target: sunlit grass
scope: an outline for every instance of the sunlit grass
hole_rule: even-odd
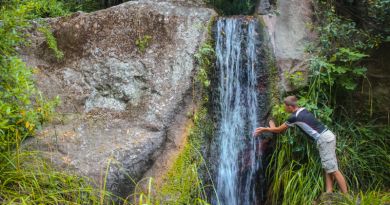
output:
[[[105,190],[96,188],[90,184],[88,179],[70,173],[60,172],[56,170],[43,158],[39,152],[31,152],[26,151],[18,153],[21,164],[17,165],[17,156],[14,154],[1,154],[1,166],[0,170],[1,174],[0,179],[0,202],[3,204],[99,204],[100,196],[107,196],[104,204],[111,204],[114,202],[109,200],[111,194]]]
[[[358,198],[363,202],[375,204],[384,204],[383,201],[388,200],[389,194],[388,190],[390,181],[389,176],[390,158],[389,154],[390,148],[388,139],[390,128],[383,127],[379,129],[370,125],[362,126],[358,126],[353,123],[346,123],[334,125],[334,130],[337,135],[337,153],[340,169],[345,176],[353,198]],[[271,181],[269,189],[268,201],[272,204],[311,204],[324,190],[323,172],[317,151],[311,143],[304,139],[306,136],[299,136],[295,133],[291,132],[283,136],[278,136],[275,153],[272,156],[270,164],[268,168],[267,175]],[[288,140],[294,137],[296,141]],[[375,196],[379,198],[374,200]]]

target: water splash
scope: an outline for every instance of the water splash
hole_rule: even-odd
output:
[[[217,23],[216,43],[217,69],[219,73],[218,90],[219,95],[218,104],[220,113],[219,120],[218,136],[219,156],[219,163],[217,173],[217,191],[219,203],[225,205],[251,205],[256,204],[257,198],[255,187],[255,183],[261,163],[259,144],[259,139],[252,138],[252,133],[258,124],[258,102],[257,81],[257,72],[259,68],[258,52],[259,44],[259,34],[255,31],[258,23],[255,19],[245,17],[241,18],[220,18]]]

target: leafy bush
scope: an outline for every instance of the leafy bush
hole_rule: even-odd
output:
[[[47,163],[47,159],[43,158],[39,152],[24,152],[18,154],[2,153],[0,159],[1,166],[0,171],[2,173],[0,176],[0,203],[3,204],[114,204],[114,201],[110,200],[111,193],[93,187],[88,179],[77,176],[70,173],[59,172],[53,168],[51,164]],[[106,198],[103,202],[99,199]]]
[[[103,9],[120,4],[121,3],[126,2],[126,0],[60,0],[65,6],[68,9],[72,12],[80,11],[91,12],[98,10]]]
[[[212,6],[222,15],[247,15],[251,14],[254,10],[255,9],[256,1],[254,0],[205,0],[206,2]]]
[[[310,72],[308,85],[295,93],[299,98],[299,105],[305,107],[311,111],[337,135],[337,153],[340,169],[343,173],[348,183],[351,193],[358,193],[353,198],[359,197],[364,204],[379,204],[390,197],[388,192],[390,181],[388,170],[383,168],[390,164],[389,150],[390,146],[388,139],[390,129],[388,125],[378,125],[371,122],[369,116],[355,117],[356,107],[344,108],[354,99],[347,97],[352,95],[362,79],[366,79],[366,70],[363,61],[371,50],[375,49],[385,38],[372,31],[358,28],[355,22],[337,15],[332,2],[319,0],[316,4],[316,12],[319,25],[316,29],[319,36],[317,43],[308,46],[307,50],[312,56],[310,63]],[[271,158],[267,173],[270,184],[268,200],[271,204],[311,204],[314,200],[323,190],[324,182],[321,176],[322,170],[320,161],[315,146],[304,136],[295,130],[290,130],[283,135],[278,136],[274,153]],[[283,108],[283,104],[276,104],[273,109],[273,114],[278,123],[283,123],[287,116]],[[352,200],[344,204],[354,204]],[[380,198],[374,199],[375,195]]]
[[[48,118],[58,100],[52,101],[45,101],[35,87],[32,78],[32,69],[28,68],[24,62],[16,55],[16,47],[26,45],[26,30],[31,26],[28,20],[38,17],[61,15],[65,13],[61,8],[62,4],[52,0],[48,1],[35,1],[29,0],[23,1],[11,0],[0,9],[2,25],[0,27],[0,87],[0,114],[1,118],[0,129],[0,151],[11,150],[26,137],[32,135],[37,127],[39,127],[42,122]],[[58,49],[55,43],[55,39],[47,29],[47,27],[42,27],[41,29],[49,40],[49,45],[56,53],[58,57],[61,57],[61,53]]]
[[[16,48],[28,45],[26,30],[30,28],[32,19],[40,17],[49,17],[67,14],[61,2],[41,0],[12,0],[5,2],[1,2],[0,15],[0,129],[0,183],[0,204],[58,204],[81,203],[95,203],[99,192],[90,185],[83,179],[67,173],[56,172],[38,153],[21,151],[20,144],[26,137],[34,135],[35,130],[41,126],[43,122],[49,120],[53,113],[59,99],[48,100],[36,89],[32,76],[34,69],[29,67],[17,56]],[[62,54],[57,48],[55,39],[47,26],[38,29],[47,37],[49,47],[55,52],[57,57],[61,58]]]

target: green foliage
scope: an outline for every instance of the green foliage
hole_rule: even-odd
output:
[[[302,71],[297,71],[297,72],[290,74],[288,72],[284,73],[286,79],[290,82],[291,82],[292,86],[299,88],[300,87],[304,86],[305,82],[304,75]]]
[[[1,8],[1,17],[2,25],[0,28],[0,74],[0,114],[1,118],[0,129],[0,152],[13,149],[14,146],[19,144],[25,137],[33,135],[34,131],[44,120],[49,118],[49,115],[52,111],[58,100],[46,102],[36,89],[32,79],[32,69],[28,68],[22,60],[16,56],[15,48],[26,44],[26,30],[31,26],[28,20],[41,16],[43,17],[64,14],[60,9],[61,4],[57,5],[55,1],[30,1],[32,0],[23,1],[11,0]],[[56,56],[60,56],[60,52],[56,46],[54,38],[49,33],[48,28],[41,28],[48,38],[49,46],[59,54]]]
[[[213,42],[209,41],[203,44],[195,55],[200,68],[196,77],[196,81],[201,85],[198,89],[200,90],[199,94],[200,98],[199,107],[193,115],[193,125],[191,128],[186,145],[171,169],[165,177],[164,183],[158,195],[159,201],[164,204],[195,204],[204,205],[209,204],[208,201],[206,190],[215,192],[214,186],[209,172],[207,163],[204,159],[201,152],[202,147],[213,134],[214,129],[214,125],[208,109],[210,88],[210,79],[211,71],[214,66],[215,58],[215,54]],[[209,179],[211,184],[205,184],[203,183]]]
[[[87,204],[115,204],[110,193],[100,188],[93,187],[91,182],[85,178],[79,177],[70,173],[59,172],[54,169],[52,165],[47,163],[47,159],[43,158],[39,152],[29,152],[25,151],[17,154],[6,153],[1,154],[0,159],[1,166],[0,170],[2,174],[0,176],[0,200],[1,204]]]
[[[145,36],[139,37],[140,38],[136,39],[135,44],[141,53],[144,53],[149,46],[151,39],[152,41],[152,36],[148,35],[143,35]]]
[[[6,15],[10,13],[21,14],[18,16],[18,20],[32,19],[41,18],[51,17],[62,16],[68,13],[68,11],[65,7],[63,3],[57,0],[8,0],[0,3],[2,12],[6,12]]]
[[[323,192],[324,182],[321,176],[322,169],[319,157],[315,146],[303,136],[294,131],[290,131],[284,135],[278,137],[275,153],[272,156],[270,164],[267,171],[267,176],[273,180],[270,186],[270,192],[269,201],[273,204],[310,204]],[[385,190],[390,182],[387,170],[382,168],[390,165],[390,156],[387,154],[390,150],[390,146],[386,139],[390,131],[390,127],[376,127],[371,125],[359,126],[353,122],[342,124],[337,124],[331,128],[337,135],[337,154],[340,168],[346,178],[349,187],[352,191],[369,190]]]
[[[206,186],[200,176],[199,170],[203,169],[207,169],[207,167],[200,151],[201,145],[205,143],[204,140],[212,131],[212,124],[209,119],[206,108],[201,108],[194,116],[194,125],[192,128],[188,137],[188,141],[183,150],[168,173],[164,180],[164,184],[161,188],[159,195],[160,199],[165,204],[207,204],[207,195],[205,191]]]
[[[213,182],[209,184],[204,183],[207,177],[211,180],[211,176],[205,161],[200,150],[204,144],[206,139],[213,135],[214,127],[206,107],[204,106],[207,102],[203,100],[202,104],[192,117],[193,123],[190,127],[190,131],[185,145],[175,160],[172,166],[167,173],[163,176],[163,180],[161,185],[157,187],[153,182],[153,178],[146,178],[147,182],[147,186],[146,190],[137,184],[135,191],[133,195],[135,203],[141,205],[163,204],[178,205],[184,204],[209,205],[206,190],[212,189],[215,193]],[[142,183],[143,179],[138,183]],[[124,204],[128,204],[126,200]]]
[[[43,26],[38,28],[38,31],[42,32],[45,36],[48,47],[53,51],[57,59],[62,59],[64,55],[62,51],[59,50],[57,46],[57,42],[55,38],[50,30],[47,26]]]
[[[64,15],[68,13],[64,7],[63,9],[63,4],[54,0],[27,0],[23,1],[17,0],[11,0],[6,3],[2,3],[2,7],[0,9],[0,19],[1,23],[0,32],[0,53],[2,57],[11,56],[15,56],[15,48],[17,47],[26,45],[27,30],[31,27],[31,20],[43,17],[52,17]],[[50,48],[55,51],[56,56],[61,56],[61,52],[57,48],[55,40],[52,34],[50,34],[50,29],[47,27],[40,27],[38,30],[44,33],[47,39]]]
[[[215,61],[215,53],[213,45],[211,42],[202,45],[201,47],[195,55],[197,62],[200,66],[196,79],[203,87],[207,89],[210,85],[209,74],[210,76],[210,70],[213,66]]]
[[[154,199],[150,200],[150,198],[146,197],[152,204],[193,204],[204,205],[209,204],[206,191],[215,191],[214,185],[206,162],[201,151],[211,136],[214,136],[214,124],[210,115],[209,108],[210,81],[211,70],[214,66],[215,58],[215,53],[213,44],[210,40],[201,46],[195,56],[200,69],[196,77],[196,83],[200,83],[200,87],[192,85],[200,91],[197,96],[199,96],[198,108],[192,116],[193,124],[188,135],[187,142],[170,170],[164,177],[162,186],[158,188],[157,193]],[[208,180],[210,184],[205,184]]]
[[[365,192],[359,191],[361,192],[356,193],[353,198],[345,200],[347,201],[342,204],[349,205],[356,205],[358,201],[360,205],[385,205],[389,203],[390,199],[390,195],[388,192],[372,191]]]
[[[320,26],[315,28],[319,36],[317,44],[309,45],[307,51],[313,56],[310,60],[310,73],[307,86],[302,88],[295,93],[299,98],[299,105],[308,109],[337,135],[337,153],[340,169],[346,178],[351,192],[358,193],[344,203],[353,205],[358,197],[363,204],[379,204],[390,197],[386,190],[388,190],[390,182],[388,171],[384,168],[390,165],[389,151],[390,145],[387,139],[389,135],[390,127],[376,125],[363,118],[359,120],[349,117],[354,110],[344,109],[342,103],[352,99],[345,99],[354,92],[362,78],[364,79],[367,70],[362,63],[364,59],[368,57],[368,52],[379,45],[383,38],[374,33],[358,28],[353,21],[341,17],[336,14],[331,1],[318,1],[316,11],[317,17],[320,21]],[[320,194],[323,190],[324,184],[321,165],[315,146],[300,133],[290,129],[286,134],[278,137],[275,151],[272,156],[267,172],[267,176],[270,180],[270,188],[268,200],[271,204],[311,204]],[[277,102],[273,109],[273,116],[278,123],[283,123],[288,115],[284,110],[284,105]]]
[[[33,136],[36,129],[40,127],[43,122],[49,120],[53,115],[54,109],[59,102],[58,98],[51,100],[46,99],[35,87],[32,76],[35,69],[29,68],[17,55],[15,48],[28,45],[26,32],[31,26],[32,19],[43,17],[51,17],[67,14],[62,3],[52,0],[11,0],[6,2],[1,2],[0,15],[1,24],[0,29],[0,173],[0,204],[47,204],[94,203],[99,193],[83,179],[70,174],[57,172],[37,153],[21,151],[20,144],[26,137]],[[62,53],[58,50],[55,40],[47,26],[38,28],[46,36],[49,47],[54,50],[57,57],[61,57]]]
[[[101,0],[61,0],[66,8],[71,12],[83,11],[86,12],[92,12],[100,9],[104,9],[105,7]]]
[[[33,135],[36,128],[39,127],[42,122],[49,119],[53,112],[55,106],[59,103],[59,99],[57,99],[50,101],[45,100],[36,89],[31,78],[32,73],[30,69],[28,69],[23,61],[16,57],[0,58],[0,119],[0,152],[9,151],[16,145],[22,141],[25,137]]]
[[[212,6],[222,15],[248,15],[252,13],[253,12],[255,8],[256,2],[255,0],[206,0],[206,4],[207,3]]]
[[[72,12],[81,11],[88,12],[92,12],[98,10],[103,9],[120,4],[121,3],[126,2],[126,0],[61,0],[59,1],[63,2],[64,6]]]
[[[309,143],[307,143],[307,139],[301,136],[297,136],[295,132],[287,135],[279,136],[276,145],[276,151],[272,156],[267,172],[267,176],[273,180],[269,187],[269,194],[268,199],[271,204],[310,204],[318,195],[321,191],[324,183],[321,177],[319,176],[321,172],[321,166],[315,148]]]
[[[310,70],[309,83],[310,87],[307,95],[310,100],[314,100],[315,105],[321,102],[328,106],[335,106],[336,99],[338,94],[350,91],[355,89],[360,79],[365,78],[366,69],[360,62],[369,56],[365,53],[369,50],[379,45],[380,38],[356,27],[356,25],[352,20],[344,19],[336,15],[333,7],[328,8],[320,3],[322,10],[317,11],[318,17],[321,21],[321,26],[316,28],[319,35],[318,44],[307,51],[313,56],[310,60]]]

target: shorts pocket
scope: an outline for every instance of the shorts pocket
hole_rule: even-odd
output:
[[[323,142],[330,142],[336,139],[336,135],[335,137],[334,133],[329,130],[327,131],[324,133],[323,132],[323,136],[320,136],[323,138]]]

